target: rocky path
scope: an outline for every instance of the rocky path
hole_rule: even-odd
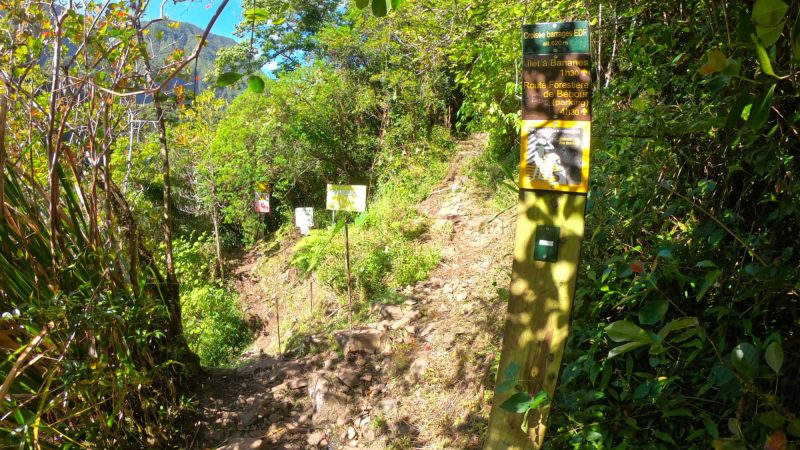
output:
[[[398,305],[375,305],[376,322],[353,330],[341,330],[332,336],[312,335],[307,340],[338,349],[294,359],[277,360],[262,352],[254,353],[252,362],[236,369],[211,369],[203,379],[200,397],[201,420],[197,422],[193,448],[252,449],[334,449],[481,448],[480,436],[488,416],[491,369],[498,349],[504,304],[497,291],[508,286],[513,236],[513,213],[496,217],[484,207],[485,196],[470,189],[470,182],[465,174],[470,159],[482,149],[483,141],[479,139],[462,144],[462,151],[454,157],[448,178],[419,208],[419,213],[429,219],[432,225],[424,238],[440,246],[443,260],[428,280],[400,290],[405,301]],[[252,314],[265,323],[260,339],[269,339],[269,307],[257,311],[260,296],[267,297],[256,288],[241,286],[254,300]],[[240,279],[246,284],[254,266],[241,268]]]

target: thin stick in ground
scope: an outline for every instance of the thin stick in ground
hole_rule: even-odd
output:
[[[348,300],[349,316],[349,326],[351,333],[353,328],[353,321],[352,314],[353,310],[352,305],[351,278],[350,263],[349,240],[348,224],[345,220],[345,229],[346,251],[346,261],[347,283]]]

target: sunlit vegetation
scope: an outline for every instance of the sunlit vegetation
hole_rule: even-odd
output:
[[[228,273],[231,259],[290,226],[295,206],[315,206],[318,230],[297,243],[293,265],[303,277],[313,272],[345,303],[342,227],[323,214],[326,183],[357,183],[369,186],[369,210],[351,217],[356,319],[367,321],[372,304],[397,302],[397,288],[425,279],[439,261],[438,249],[418,241],[431,227],[416,209],[445,176],[455,139],[482,131],[489,143],[471,172],[498,213],[513,204],[506,188],[519,160],[520,24],[542,21],[589,20],[592,29],[593,137],[591,190],[577,296],[559,385],[553,400],[546,449],[789,449],[800,439],[798,335],[800,158],[800,4],[797,0],[715,1],[567,1],[434,0],[325,2],[255,0],[238,29],[243,42],[217,53],[215,69],[204,73],[206,82],[229,86],[222,97],[211,90],[194,93],[194,45],[168,54],[155,51],[164,34],[150,29],[142,18],[146,4],[120,2],[86,3],[15,1],[0,3],[0,444],[23,448],[76,447],[184,447],[179,420],[190,406],[188,385],[204,366],[233,366],[251,338]],[[254,213],[253,197],[261,185],[271,193],[271,214]],[[323,329],[345,328],[347,315],[340,312]],[[269,61],[280,66],[268,76],[258,69]],[[134,134],[131,120],[143,121]]]

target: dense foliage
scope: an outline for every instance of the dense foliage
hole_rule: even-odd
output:
[[[213,76],[243,92],[229,103],[208,91],[196,96],[171,78],[192,79],[186,45],[169,55],[159,52],[158,38],[140,22],[143,4],[109,3],[79,7],[18,0],[0,5],[0,352],[0,439],[24,445],[166,445],[170,440],[169,422],[181,411],[179,380],[197,365],[189,347],[208,365],[231,365],[249,338],[226,271],[225,256],[290,225],[295,206],[323,207],[326,183],[367,184],[371,206],[352,225],[357,318],[365,318],[372,302],[393,302],[393,289],[425,278],[438,261],[438,252],[414,241],[432,225],[417,217],[416,206],[444,175],[454,133],[486,132],[490,145],[472,174],[495,198],[498,209],[510,206],[506,189],[499,187],[517,165],[520,88],[519,24],[578,19],[591,21],[593,70],[593,169],[580,281],[560,384],[551,405],[548,448],[791,448],[800,433],[798,386],[800,363],[789,356],[798,351],[799,191],[798,174],[800,6],[797,0],[715,1],[641,0],[506,2],[495,0],[435,0],[328,2],[255,0],[238,31],[244,42],[220,52]],[[345,295],[341,226],[317,213],[319,228],[296,246],[294,265]],[[253,212],[254,193],[269,191],[273,210],[267,217]],[[269,78],[257,71],[267,60],[280,66]],[[127,120],[145,120],[134,134]]]
[[[115,446],[149,447],[175,442],[175,429],[169,425],[183,412],[181,385],[197,367],[197,357],[189,350],[183,336],[180,305],[170,254],[163,265],[143,238],[125,196],[111,177],[110,156],[119,135],[124,137],[136,93],[158,93],[188,62],[172,54],[165,69],[153,70],[141,20],[142,11],[116,2],[93,6],[89,9],[68,8],[64,5],[19,1],[0,5],[0,165],[0,354],[2,414],[0,418],[0,442],[24,447]],[[142,64],[148,67],[146,81],[136,67]]]
[[[761,0],[754,4],[702,2],[644,2],[634,6],[613,5],[603,9],[605,25],[597,30],[594,38],[612,49],[596,55],[594,170],[581,284],[573,317],[573,329],[552,423],[552,448],[707,448],[712,440],[717,449],[784,448],[786,436],[799,437],[797,384],[800,366],[788,356],[798,351],[797,283],[800,265],[797,253],[799,186],[797,181],[798,133],[798,3]],[[599,18],[599,7],[589,12]]]

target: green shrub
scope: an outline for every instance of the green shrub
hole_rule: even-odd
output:
[[[374,247],[356,263],[354,274],[359,287],[362,291],[362,295],[371,296],[381,293],[385,288],[384,280],[391,270],[392,266],[392,256],[386,248]]]
[[[394,284],[401,286],[409,285],[427,279],[431,270],[437,266],[440,260],[440,254],[437,250],[433,249],[405,244],[397,247],[393,252],[393,276]]]
[[[189,289],[199,287],[208,284],[215,274],[215,251],[213,237],[205,233],[201,233],[195,238],[193,233],[186,237],[177,238],[173,240],[173,256],[175,263],[176,273],[183,289]],[[162,242],[159,251],[164,251],[165,247]]]
[[[198,354],[204,366],[230,366],[250,341],[251,336],[239,307],[237,295],[222,288],[209,286],[200,286],[188,291],[183,295],[182,308],[185,334],[191,349]]]

